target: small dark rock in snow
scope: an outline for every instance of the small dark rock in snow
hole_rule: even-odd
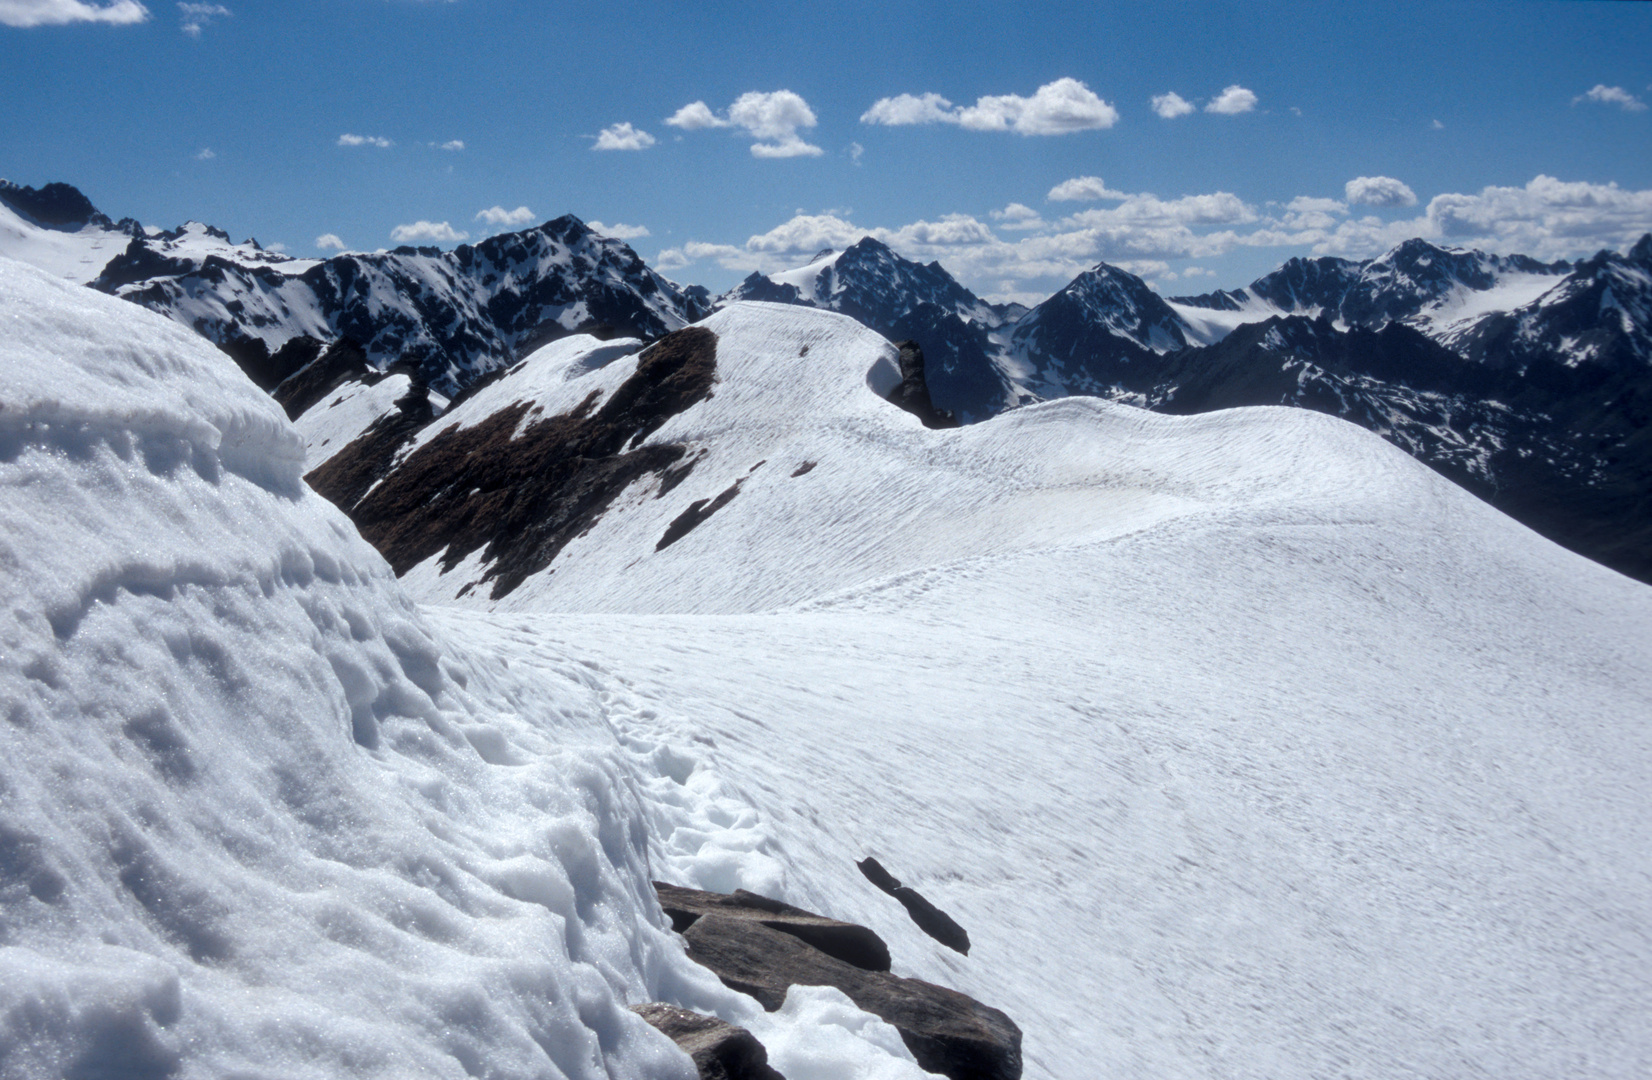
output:
[[[634,1012],[671,1039],[695,1062],[701,1080],[784,1080],[784,1076],[767,1064],[767,1052],[760,1042],[746,1030],[718,1019],[663,1003],[651,1003],[631,1007]]]
[[[968,934],[958,923],[915,890],[904,886],[885,869],[875,858],[869,857],[855,864],[867,879],[900,902],[918,927],[937,941],[963,954],[968,955],[970,945]]]

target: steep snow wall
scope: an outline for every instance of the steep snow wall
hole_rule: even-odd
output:
[[[825,994],[806,995],[772,1020],[687,960],[660,916],[649,885],[645,828],[651,814],[691,818],[705,801],[686,791],[665,812],[638,801],[660,781],[645,744],[620,746],[593,681],[542,671],[524,679],[501,660],[443,642],[345,518],[300,482],[305,446],[279,409],[206,342],[160,317],[3,259],[0,263],[0,834],[0,1077],[676,1077],[693,1076],[689,1059],[624,1007],[657,998],[720,1013],[848,1076],[918,1075],[892,1030]]]

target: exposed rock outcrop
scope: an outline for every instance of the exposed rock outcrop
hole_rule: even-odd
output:
[[[918,417],[926,427],[934,429],[957,427],[959,422],[952,414],[936,408],[931,398],[926,379],[924,352],[915,340],[897,342],[902,382],[889,394],[889,401]]]
[[[921,1067],[956,1080],[1018,1080],[1022,1071],[1020,1030],[1008,1016],[957,991],[850,962],[822,950],[803,936],[803,930],[836,947],[855,940],[846,927],[877,938],[870,930],[832,920],[744,891],[728,896],[655,883],[663,906],[688,943],[690,957],[714,972],[728,987],[753,996],[770,1012],[780,1008],[791,985],[828,985],[839,989],[859,1007],[893,1025]]]
[[[766,1049],[749,1031],[721,1020],[664,1003],[651,1003],[631,1007],[633,1011],[675,1042],[694,1061],[701,1080],[786,1080],[783,1076],[768,1064]]]

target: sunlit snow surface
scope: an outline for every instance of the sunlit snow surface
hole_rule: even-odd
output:
[[[705,323],[720,333],[717,393],[650,437],[705,451],[690,480],[661,499],[642,489],[492,612],[427,609],[450,634],[529,669],[590,671],[619,730],[658,755],[657,807],[696,795],[717,806],[656,810],[649,841],[657,870],[684,885],[749,888],[870,925],[891,940],[897,971],[956,986],[1010,1013],[1025,1030],[1029,1077],[1638,1076],[1652,1068],[1652,813],[1652,591],[1544,541],[1362,429],[1306,410],[1246,409],[1179,419],[1083,398],[1035,405],[959,431],[927,431],[873,394],[888,346],[830,314],[741,304]],[[556,407],[627,376],[630,360],[574,371],[572,343],[555,370],[493,385],[447,418],[463,424],[521,398]],[[852,866],[869,853],[955,916],[975,941],[966,959],[928,940]],[[740,495],[676,544],[653,551],[665,520],[745,475]],[[469,580],[475,560],[444,577],[427,565],[410,579],[429,595]]]
[[[1175,419],[1081,398],[1036,405],[960,431],[930,431],[886,404],[893,350],[832,313],[741,304],[707,321],[720,336],[715,395],[651,435],[702,456],[673,493],[641,485],[496,610],[416,607],[401,590],[437,600],[483,569],[419,567],[400,586],[344,519],[298,483],[306,442],[215,350],[157,317],[0,261],[0,478],[7,529],[0,537],[0,1075],[269,1076],[687,1076],[687,1062],[621,1007],[657,997],[750,1023],[790,1080],[913,1075],[891,1032],[826,989],[798,990],[770,1017],[687,961],[649,898],[648,876],[721,890],[743,886],[872,927],[890,941],[897,971],[956,986],[1007,1012],[1024,1028],[1028,1077],[1638,1077],[1652,1069],[1651,593],[1516,526],[1371,434],[1319,414],[1264,408]],[[623,382],[636,362],[572,339],[465,401],[438,424],[475,422],[523,397],[551,408]],[[956,917],[975,943],[967,958],[937,947],[852,866],[869,853]],[[745,476],[740,495],[671,547],[653,550],[667,521]]]
[[[0,259],[0,718],[0,1077],[691,1077],[690,1061],[624,1006],[658,998],[725,1015],[845,1076],[918,1075],[886,1027],[820,991],[773,1018],[687,960],[653,901],[646,847],[665,756],[633,737],[621,744],[607,715],[604,683],[576,665],[513,671],[501,655],[439,635],[345,518],[300,483],[305,444],[277,407],[212,346],[156,315]]]

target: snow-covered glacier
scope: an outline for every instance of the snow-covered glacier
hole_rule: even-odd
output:
[[[575,666],[516,670],[498,652],[445,638],[403,593],[389,568],[340,513],[302,484],[303,443],[281,411],[212,346],[166,319],[0,259],[0,710],[0,1077],[692,1077],[690,1059],[625,1007],[660,998],[721,1015],[759,1031],[783,1068],[790,1054],[851,1076],[921,1076],[892,1030],[824,991],[803,995],[773,1018],[686,959],[649,887],[648,827],[675,821],[740,846],[743,824],[703,785],[673,793],[672,757],[652,742],[617,739],[598,679]]]

